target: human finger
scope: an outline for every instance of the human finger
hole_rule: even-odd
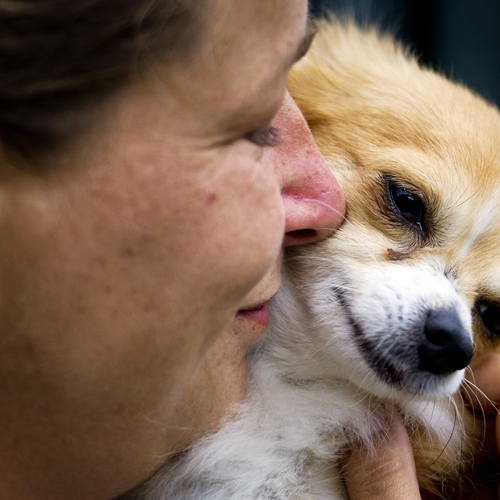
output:
[[[472,405],[477,408],[480,408],[490,415],[497,413],[498,404],[500,404],[500,354],[491,352],[481,358],[482,359],[472,365],[472,369],[467,375],[467,379],[473,384],[464,391],[469,398]]]
[[[383,436],[375,445],[374,450],[368,450],[362,446],[356,446],[350,452],[344,467],[344,475],[350,500],[399,500],[403,498],[407,500],[421,500],[416,474],[415,464],[412,450],[408,436],[401,420],[398,416],[391,416],[389,423],[387,435]]]

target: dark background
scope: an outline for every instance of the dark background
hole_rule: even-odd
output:
[[[340,13],[353,13],[360,22],[375,22],[383,28],[395,34],[397,38],[409,44],[424,63],[432,66],[453,79],[466,84],[491,102],[500,105],[500,0],[311,0],[311,12],[318,17],[328,10]]]

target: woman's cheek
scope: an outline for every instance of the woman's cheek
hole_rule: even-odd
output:
[[[223,175],[213,183],[214,198],[220,197],[220,223],[217,229],[227,254],[227,265],[233,258],[238,260],[236,273],[253,275],[251,288],[259,281],[274,263],[280,251],[283,239],[285,223],[284,207],[280,192],[280,185],[272,167],[265,159],[255,161],[253,157],[244,156],[231,161],[231,157],[226,160],[232,164],[233,169],[223,169]]]

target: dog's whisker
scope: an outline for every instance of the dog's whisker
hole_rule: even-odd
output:
[[[468,386],[472,393],[475,397],[480,407],[483,408],[482,402],[479,400],[478,394],[494,408],[497,414],[500,414],[500,409],[497,407],[498,405],[482,391],[476,383],[468,379],[464,379],[463,382],[466,386]],[[470,371],[472,373],[472,377],[475,377],[471,368]]]
[[[476,417],[476,409],[475,405],[472,405],[472,409],[474,418],[480,420],[484,424],[487,419],[486,412],[482,403],[478,396],[476,391],[479,390],[475,384],[473,384],[468,380],[464,378],[464,383],[462,387],[466,392],[468,396],[469,400],[472,404],[471,394],[475,398],[481,414],[481,418]],[[486,425],[482,425],[482,434],[481,441],[484,442],[486,438]]]
[[[284,263],[288,263],[296,261],[306,261],[304,262],[314,261],[326,263],[331,263],[331,259],[324,257],[316,255],[297,255],[289,256],[291,255],[287,255],[283,258]]]
[[[337,208],[327,203],[322,200],[314,199],[308,199],[308,203],[320,205],[321,206],[327,208],[337,215],[341,216],[341,219],[344,220],[346,218],[344,213],[339,211]],[[328,229],[332,229],[334,228],[330,228]],[[326,229],[328,228],[323,228]]]
[[[475,191],[468,195],[468,197],[463,200],[460,200],[468,193],[466,192],[470,191],[471,187],[470,185],[466,186],[463,192],[458,198],[456,205],[455,203],[455,208],[458,208],[472,199],[479,192],[479,188],[476,188]]]

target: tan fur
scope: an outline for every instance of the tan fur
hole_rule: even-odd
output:
[[[350,242],[349,250],[363,261],[369,251],[371,259],[398,263],[427,261],[438,262],[472,312],[476,359],[489,349],[497,349],[498,343],[482,323],[478,308],[480,304],[500,304],[500,117],[498,110],[462,86],[450,82],[442,76],[420,66],[417,61],[389,37],[382,36],[374,30],[361,30],[352,23],[342,24],[334,21],[318,23],[319,31],[308,55],[293,68],[289,81],[289,90],[307,119],[321,151],[344,191],[347,202],[347,225],[364,228],[363,242]],[[472,466],[472,451],[477,447],[480,425],[463,409],[469,436],[460,453],[452,447],[437,446],[426,429],[410,428],[421,487],[431,492],[442,495],[444,482],[448,485],[447,495],[454,491],[466,469]],[[419,236],[395,218],[388,206],[380,179],[381,174],[388,175],[420,194],[432,216],[427,237]]]

